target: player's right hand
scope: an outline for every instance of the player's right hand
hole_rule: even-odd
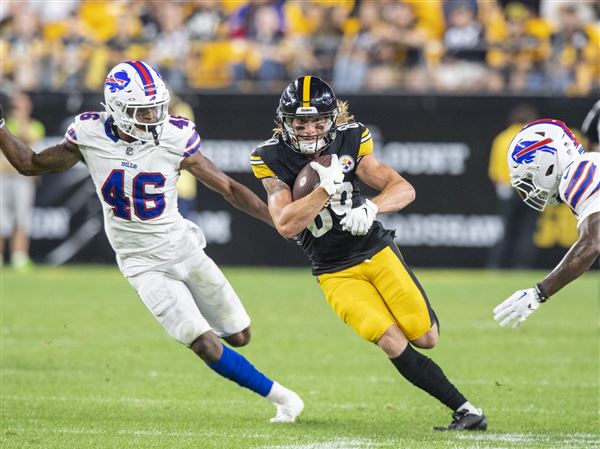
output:
[[[538,294],[534,288],[530,288],[523,290],[519,290],[512,295],[496,307],[493,311],[495,320],[503,327],[513,322],[513,328],[517,327],[527,319],[534,311],[538,309],[542,302],[538,299]]]
[[[310,162],[310,166],[317,172],[320,180],[320,187],[324,188],[328,195],[331,196],[335,194],[340,189],[343,182],[344,176],[341,165],[339,163],[337,154],[332,154],[331,161],[329,167],[326,167],[316,162]]]

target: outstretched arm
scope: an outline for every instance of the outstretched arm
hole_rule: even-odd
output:
[[[600,255],[600,212],[596,212],[587,217],[580,226],[578,239],[569,250],[555,269],[538,284],[543,292],[549,297],[580,276],[590,268],[593,263]]]
[[[578,239],[569,250],[565,256],[554,270],[533,288],[517,291],[494,309],[495,318],[502,327],[512,322],[515,328],[527,319],[542,303],[569,283],[579,277],[590,268],[593,263],[600,255],[600,212],[595,212],[585,219],[580,226],[580,234]]]
[[[197,152],[182,161],[181,167],[189,172],[210,189],[220,194],[230,203],[235,207],[268,224],[273,227],[273,223],[266,204],[248,188],[231,178],[214,165],[212,161],[198,152]]]
[[[13,166],[17,169],[20,174],[27,176],[32,176],[60,172],[69,169],[82,159],[81,154],[77,146],[66,141],[54,146],[48,148],[39,153],[35,153],[25,144],[16,137],[4,126],[0,130],[0,148],[2,152]]]

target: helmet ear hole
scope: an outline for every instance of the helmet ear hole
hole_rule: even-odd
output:
[[[546,171],[545,176],[548,176],[552,174],[554,170],[554,164],[550,165]]]

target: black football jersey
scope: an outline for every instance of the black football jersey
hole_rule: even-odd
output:
[[[375,221],[367,235],[354,237],[350,232],[342,230],[340,221],[350,209],[360,206],[364,201],[360,193],[359,180],[356,174],[356,169],[362,157],[373,151],[373,142],[369,131],[362,123],[351,122],[338,127],[335,141],[320,154],[337,154],[344,171],[344,181],[339,194],[334,195],[330,203],[300,235],[301,246],[311,261],[312,269],[314,275],[339,271],[362,262],[393,242],[394,232],[384,228],[380,222]],[[293,150],[283,142],[280,135],[264,142],[254,149],[251,158],[252,169],[257,178],[276,177],[287,184],[292,190],[296,177],[301,170],[311,159]]]

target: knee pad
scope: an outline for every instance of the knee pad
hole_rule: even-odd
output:
[[[174,338],[180,342],[188,346],[192,344],[203,332],[203,330],[199,324],[191,320],[186,320],[184,319],[176,326],[172,328],[167,328],[167,330],[171,335]]]

